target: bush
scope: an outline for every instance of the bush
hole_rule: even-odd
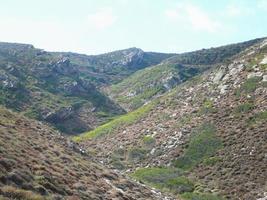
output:
[[[217,157],[209,157],[211,158],[207,158],[203,160],[203,164],[207,166],[212,166],[216,164],[217,162],[221,161],[221,158]]]
[[[134,162],[136,162],[144,159],[145,158],[147,153],[148,153],[146,149],[140,148],[131,148],[130,150],[129,148],[128,155],[128,160]]]
[[[143,143],[145,147],[152,147],[156,142],[156,141],[152,136],[148,135],[147,135],[143,137]]]
[[[169,189],[175,193],[181,194],[182,193],[189,192],[193,192],[194,190],[194,184],[189,180],[185,177],[176,177],[178,178],[174,178],[167,181],[166,186]]]
[[[1,189],[4,196],[12,199],[21,200],[44,200],[48,199],[40,195],[34,193],[30,191],[25,191],[27,190],[20,189],[10,186],[5,186]]]
[[[258,122],[263,122],[267,121],[267,111],[264,111],[256,114],[248,120],[248,122],[250,125],[254,124]]]
[[[241,87],[241,91],[244,91],[246,93],[251,93],[255,91],[258,86],[259,82],[260,82],[260,78],[258,77],[252,77],[254,78],[250,78],[245,81]]]
[[[206,158],[208,158],[213,155],[216,151],[222,147],[222,143],[220,139],[215,135],[215,128],[213,125],[209,124],[203,124],[197,132],[201,132],[200,133],[193,135],[191,139],[190,140],[188,147],[185,151],[184,155],[176,160],[174,162],[174,166],[184,169],[188,170],[195,166],[197,164],[201,162]]]
[[[216,108],[214,108],[213,102],[210,100],[206,100],[203,104],[199,111],[200,115],[201,114],[213,113],[216,112]]]
[[[185,193],[180,196],[185,200],[223,200],[223,198],[217,196],[212,194],[208,194],[194,193]]]
[[[253,109],[254,105],[251,103],[243,103],[245,104],[238,105],[235,110],[235,113],[239,114],[240,113],[246,113]]]
[[[194,185],[190,180],[183,176],[183,172],[181,170],[173,168],[143,168],[135,171],[132,175],[135,178],[140,181],[142,181],[151,186],[162,190],[166,190],[171,192],[175,194],[180,193],[188,192],[192,192],[194,189]]]

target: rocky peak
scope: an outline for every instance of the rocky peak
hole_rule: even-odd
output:
[[[62,58],[61,58],[57,61],[53,63],[51,63],[51,64],[53,71],[57,72],[57,73],[65,75],[76,74],[78,72],[77,69],[74,68],[70,63],[70,62],[69,58],[64,57]]]

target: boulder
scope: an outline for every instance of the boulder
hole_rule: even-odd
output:
[[[259,77],[259,78],[263,76],[263,73],[261,72],[252,72],[247,75],[248,80],[250,78]]]
[[[265,56],[265,58],[259,63],[262,64],[264,64],[262,65],[267,64],[267,56]]]
[[[224,77],[225,73],[225,70],[221,69],[215,74],[215,75],[213,79],[214,84],[215,83],[217,83]]]

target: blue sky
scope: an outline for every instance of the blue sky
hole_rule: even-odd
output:
[[[151,0],[22,0],[0,0],[0,41],[9,42],[30,43],[36,47],[51,51],[69,51],[90,54],[97,54],[132,47],[139,47],[146,51],[169,52],[182,52],[211,47],[253,39],[259,37],[263,37],[267,36],[267,0]]]

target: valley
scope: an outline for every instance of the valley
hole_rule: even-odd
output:
[[[54,199],[111,199],[218,200],[263,200],[267,198],[267,84],[267,38],[261,38],[244,42],[179,54],[147,52],[137,48],[131,48],[94,56],[66,52],[48,52],[26,44],[0,43],[0,199],[27,199],[31,200]]]

